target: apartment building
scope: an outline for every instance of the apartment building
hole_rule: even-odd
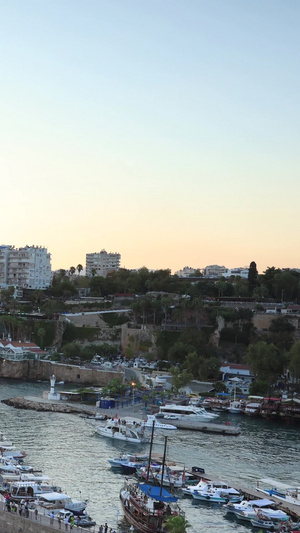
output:
[[[97,253],[92,253],[86,254],[86,276],[99,276],[106,277],[109,272],[119,270],[120,266],[121,256],[119,253],[107,253],[104,249]]]
[[[39,246],[26,246],[22,248],[16,248],[10,245],[2,245],[0,248],[0,284],[2,287],[9,286],[15,286],[35,290],[39,289],[43,290],[50,286],[51,282],[51,265],[50,261],[51,257],[46,248]]]

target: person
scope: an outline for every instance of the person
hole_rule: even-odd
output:
[[[50,516],[50,525],[53,525],[54,521],[54,513],[55,512],[51,511]]]
[[[70,529],[73,529],[75,523],[75,519],[73,515],[70,517]]]
[[[6,499],[6,507],[8,512],[12,511],[11,510],[11,504],[9,499]]]
[[[98,532],[99,533],[103,533],[103,527],[102,523],[99,527]]]
[[[59,514],[57,518],[58,522],[58,527],[61,531],[61,525],[62,519],[60,515]]]
[[[107,523],[105,523],[104,528],[104,533],[107,533],[108,531],[108,527]]]
[[[29,518],[29,503],[27,498],[24,504],[24,514],[26,518]]]
[[[34,512],[35,518],[36,521],[38,518],[38,510],[39,509],[35,508]]]
[[[69,521],[67,515],[64,520],[65,528],[66,532],[68,529],[68,523]]]

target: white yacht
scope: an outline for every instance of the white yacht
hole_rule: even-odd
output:
[[[218,414],[212,413],[207,412],[204,407],[198,407],[191,405],[184,405],[170,404],[168,405],[160,406],[159,414],[163,414],[165,418],[172,419],[187,419],[194,420],[202,422],[209,422],[213,420],[219,416]]]
[[[175,430],[178,428],[174,425],[170,424],[165,424],[158,421],[154,415],[147,415],[147,420],[145,423],[145,427],[148,428],[152,428],[153,426],[153,421],[155,429],[160,429]]]
[[[100,426],[96,427],[96,433],[103,436],[117,440],[140,444],[144,442],[148,442],[149,439],[145,438],[144,434],[145,432],[145,426],[144,422],[138,419],[128,419],[125,418],[121,419],[117,419],[109,420],[105,426]]]

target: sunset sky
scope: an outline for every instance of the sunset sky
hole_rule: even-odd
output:
[[[48,246],[54,269],[85,264],[85,254],[102,250],[122,253],[121,265],[127,268],[171,268],[173,272],[187,265],[195,268],[217,263],[228,267],[247,266],[254,259],[261,273],[267,266],[300,267],[300,225],[298,220],[300,192],[300,68],[300,0],[5,0],[1,0],[1,85],[0,171],[2,188],[0,244]]]

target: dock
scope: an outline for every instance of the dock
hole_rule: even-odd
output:
[[[250,500],[253,499],[258,499],[267,498],[272,501],[273,501],[275,505],[283,511],[290,515],[294,520],[299,521],[300,519],[300,505],[296,505],[291,503],[285,502],[282,500],[277,498],[273,495],[267,495],[264,493],[253,488],[244,487],[234,484],[232,486],[237,490],[239,490],[244,496]]]
[[[240,428],[237,426],[233,426],[222,424],[216,424],[209,422],[210,423],[205,422],[201,422],[194,420],[175,419],[169,420],[163,420],[175,426],[179,429],[198,431],[205,433],[219,434],[222,435],[238,436],[240,433]]]

